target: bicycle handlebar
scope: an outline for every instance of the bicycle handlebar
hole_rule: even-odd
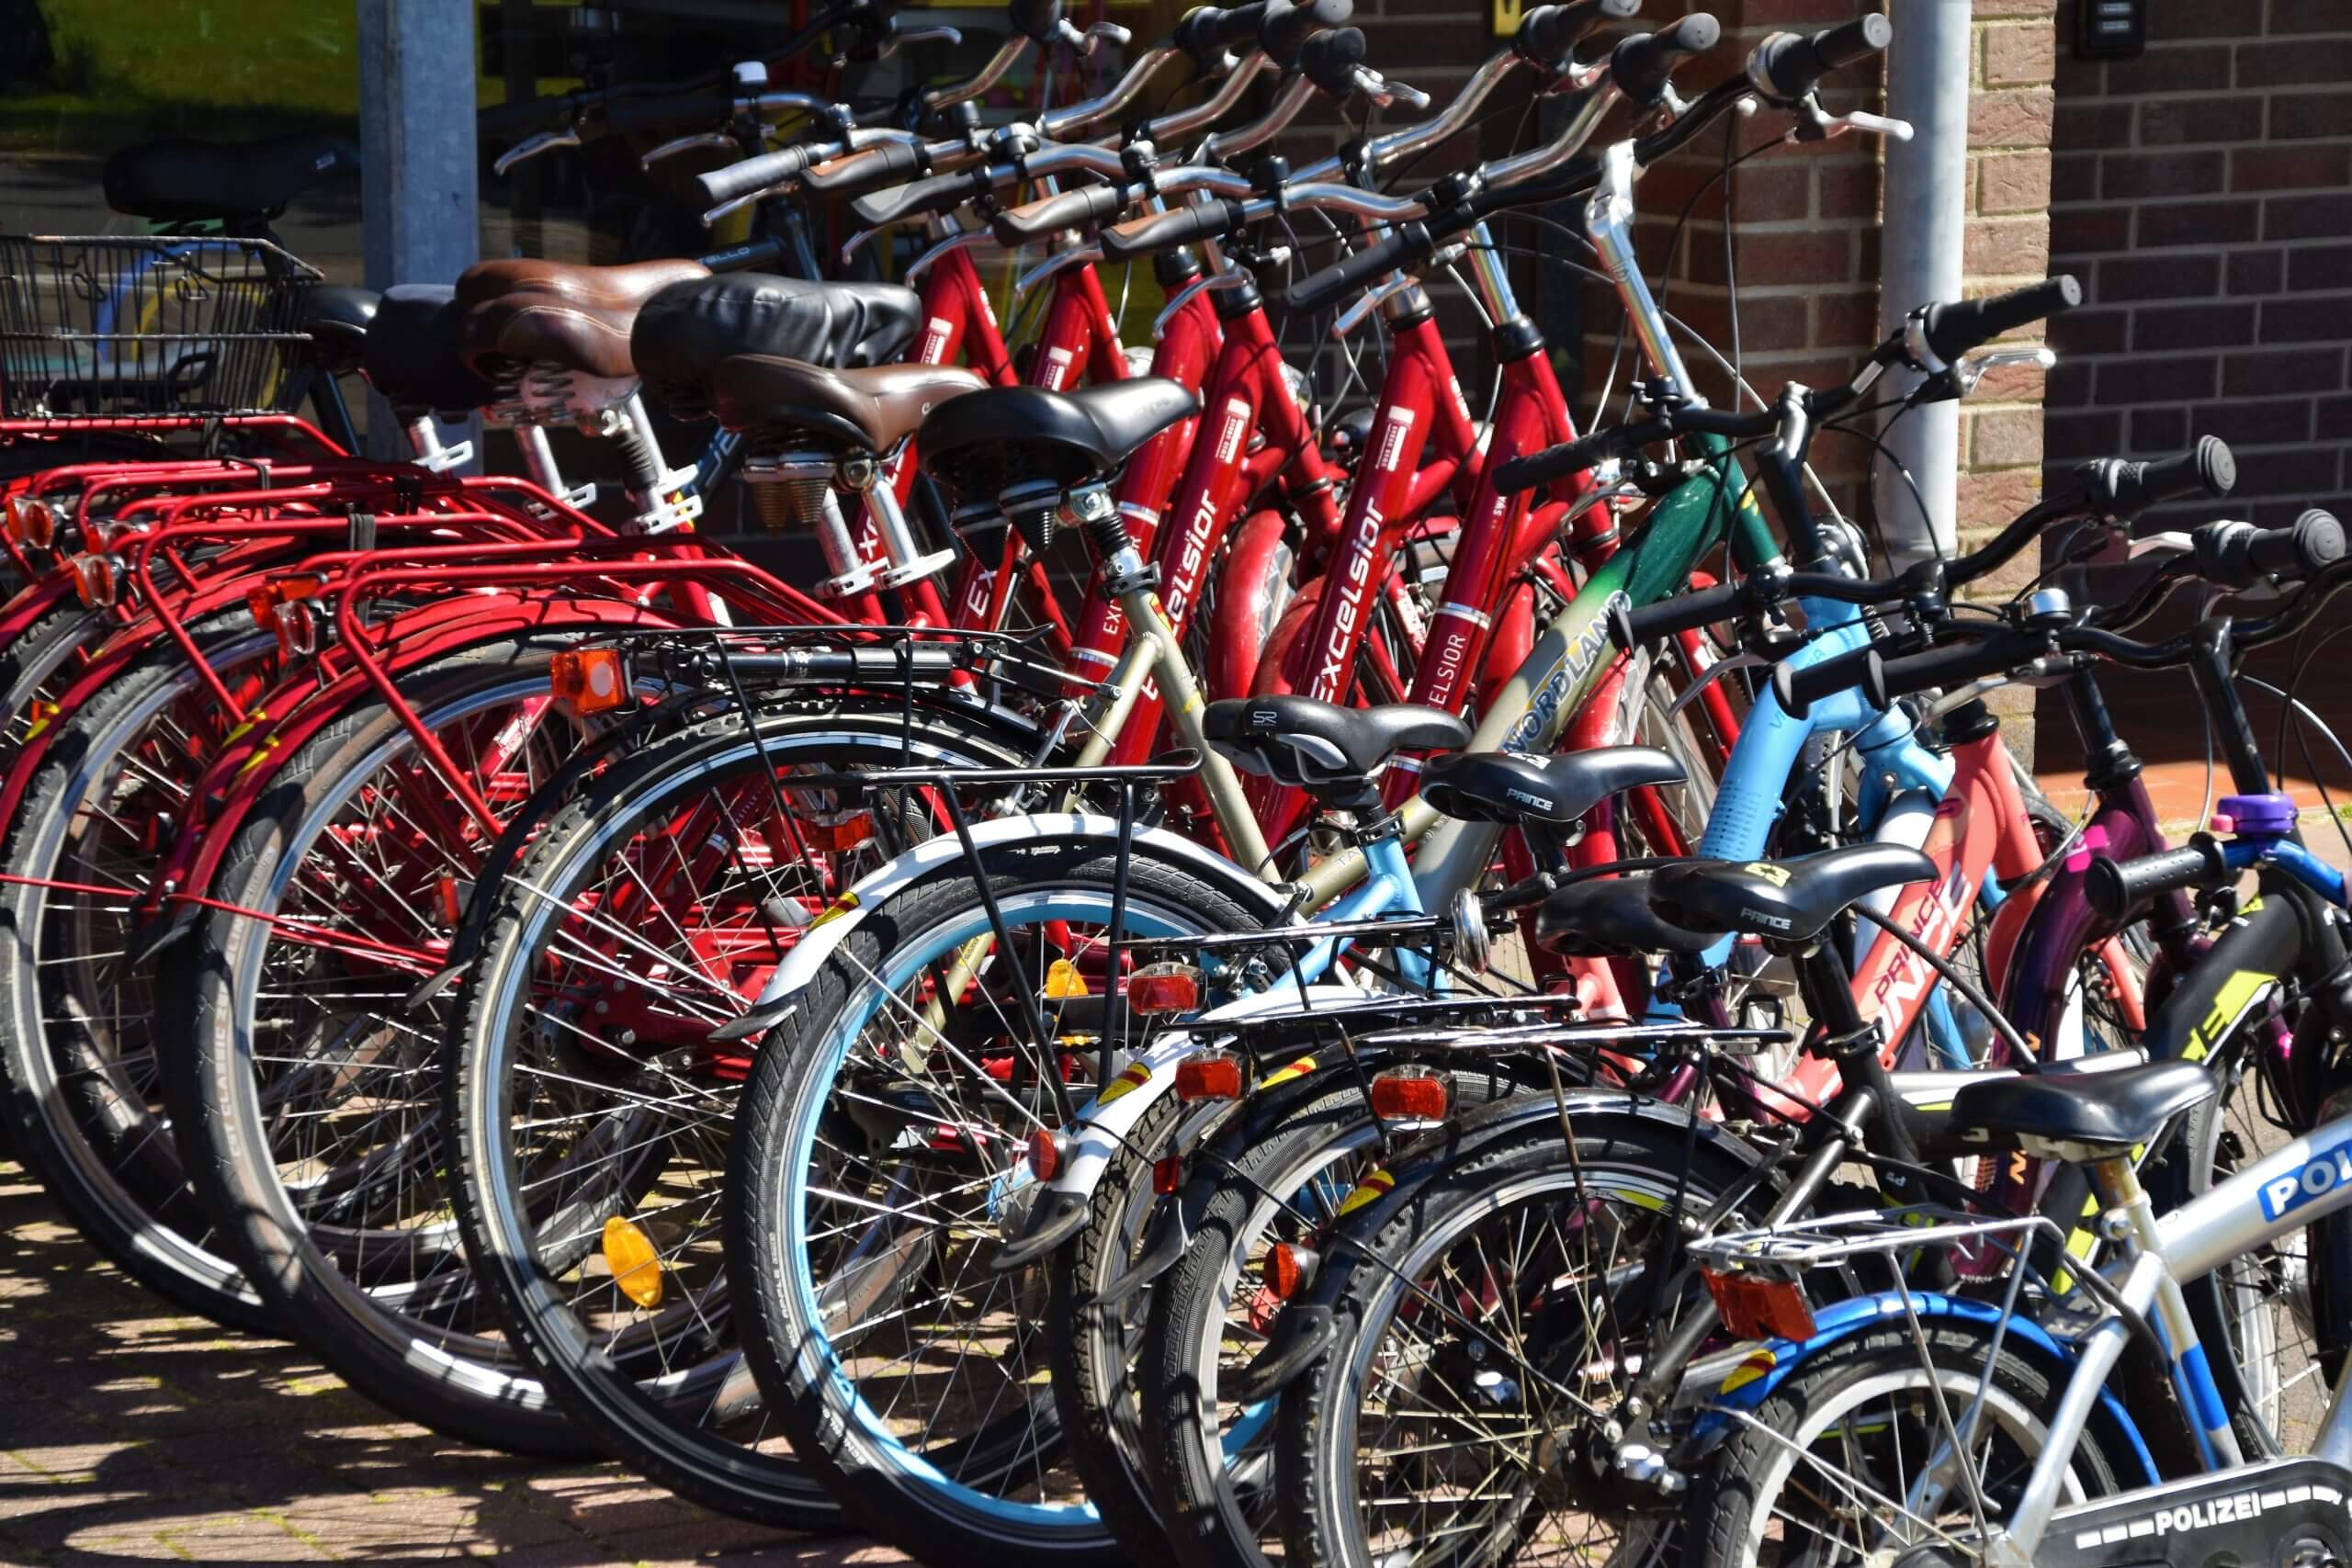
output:
[[[1759,45],[1751,61],[1750,78],[1759,89],[1791,101],[1800,100],[1811,94],[1823,77],[1885,50],[1892,38],[1891,24],[1883,14],[1871,13],[1841,26],[1805,36],[1788,32],[1772,34]]]
[[[1632,35],[1620,42],[1611,53],[1611,78],[1620,92],[1634,104],[1645,107],[1656,104],[1664,93],[1671,71],[1680,59],[1712,50],[1722,38],[1721,26],[1713,16],[1697,12],[1657,31]]]
[[[2093,858],[2083,877],[2085,901],[2104,919],[2120,923],[2142,905],[2165,894],[2227,879],[2230,874],[2219,842],[2201,835],[2186,846],[2120,862],[2102,856]]]
[[[1927,307],[1918,319],[1920,335],[1930,353],[1944,365],[1951,365],[1970,350],[2003,333],[2080,305],[2082,296],[2079,285],[2072,276],[2059,276],[1996,296],[1979,299],[1934,303]]]
[[[2099,516],[2120,519],[2130,517],[2164,502],[2199,496],[2217,500],[2230,492],[2235,481],[2234,458],[2228,446],[2216,436],[2202,436],[2191,450],[2170,458],[2143,461],[2102,458],[2077,469],[2086,507]]]

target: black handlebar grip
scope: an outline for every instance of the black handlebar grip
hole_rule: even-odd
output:
[[[1319,32],[1308,39],[1299,50],[1298,71],[1327,96],[1342,98],[1354,90],[1354,72],[1363,65],[1369,49],[1361,28],[1348,27]]]
[[[1286,300],[1290,310],[1310,312],[1319,310],[1348,295],[1370,288],[1388,273],[1432,254],[1434,242],[1421,222],[1406,222],[1376,243],[1297,282],[1287,290]]]
[[[2086,487],[2087,502],[2101,515],[2124,518],[2167,501],[2199,496],[2218,500],[2234,488],[2235,463],[2230,448],[2220,438],[2209,434],[2200,438],[2191,450],[2170,458],[2142,462],[2108,459],[2090,465]]]
[[[1879,649],[1867,645],[1801,668],[1786,661],[1775,667],[1771,679],[1771,691],[1783,710],[1792,717],[1805,717],[1815,701],[1858,686],[1871,692],[1883,683],[1876,667],[1883,662]]]
[[[806,172],[811,161],[812,147],[799,146],[763,154],[700,174],[695,177],[705,199],[715,206],[781,185]]]
[[[1750,79],[1787,100],[1799,100],[1810,94],[1825,75],[1883,51],[1892,40],[1892,25],[1883,14],[1871,13],[1841,26],[1806,36],[1787,32],[1772,34],[1758,45],[1751,62]]]
[[[861,225],[871,228],[901,221],[910,218],[952,210],[975,196],[976,183],[970,172],[959,172],[933,176],[863,195],[850,203],[850,211]]]
[[[1745,594],[1741,583],[1724,583],[1613,615],[1608,623],[1611,640],[1623,652],[1648,644],[1657,638],[1705,626],[1729,618],[1740,611]]]
[[[1496,469],[1496,486],[1502,493],[1514,493],[1593,467],[1601,461],[1671,437],[1676,433],[1672,422],[1658,418],[1647,418],[1628,423],[1606,427],[1543,451],[1506,461]]]
[[[2344,525],[2328,512],[2313,507],[2282,528],[2262,529],[2243,524],[2209,525],[2218,538],[2202,527],[2194,533],[2200,546],[2218,545],[2218,548],[2199,548],[2199,574],[2225,587],[2250,588],[2257,579],[2268,577],[2297,581],[2318,574],[2346,556],[2346,542]]]
[[[2003,673],[2039,656],[2047,645],[2041,637],[2016,634],[1998,634],[1982,640],[1959,643],[1891,660],[1883,659],[1865,670],[1861,686],[1871,705],[1883,710],[1900,696],[1933,688],[1950,688],[1965,682]]]
[[[687,126],[712,126],[723,123],[732,112],[733,94],[726,88],[707,91],[617,99],[606,105],[603,115],[608,129],[616,132],[650,131]]]
[[[1133,197],[1125,186],[1118,185],[1094,185],[1059,193],[1045,198],[999,211],[990,220],[991,231],[1000,243],[1014,248],[1069,228],[1089,228],[1123,211]]]
[[[1352,0],[1269,0],[1259,31],[1260,44],[1271,60],[1286,70],[1298,65],[1301,49],[1317,33],[1347,24],[1352,13]]]
[[[1721,36],[1721,27],[1713,17],[1698,12],[1656,32],[1632,35],[1620,42],[1612,53],[1611,73],[1614,85],[1631,101],[1645,107],[1656,105],[1662,95],[1675,63],[1683,57],[1702,53],[1715,46]]]
[[[1540,6],[1524,13],[1513,39],[1514,49],[1524,58],[1541,64],[1563,65],[1577,43],[1603,20],[1624,20],[1637,15],[1643,0],[1569,0],[1567,4]]]
[[[1219,197],[1102,229],[1098,236],[1106,260],[1124,261],[1226,234],[1244,221],[1246,212],[1242,203]]]
[[[1049,45],[1057,39],[1064,12],[1063,0],[1009,0],[1007,6],[1008,18],[1014,29],[1040,45]]]
[[[1173,43],[1197,62],[1213,61],[1229,48],[1254,40],[1263,21],[1267,0],[1254,0],[1251,4],[1222,9],[1213,6],[1198,6],[1185,12],[1173,29]]]
[[[1973,300],[1935,303],[1928,306],[1923,318],[1924,337],[1930,351],[1948,366],[1970,349],[2017,328],[2074,308],[2081,303],[2081,288],[2072,275],[2063,275],[1997,296]]]
[[[2121,922],[2140,907],[2164,894],[2228,878],[2228,873],[2217,843],[2201,836],[2189,845],[2121,862],[2100,856],[2093,859],[2084,874],[2083,895],[2094,912],[2110,922]]]
[[[894,141],[879,144],[809,167],[803,182],[810,189],[825,193],[853,189],[861,190],[878,188],[923,173],[928,164],[927,149],[919,143]]]

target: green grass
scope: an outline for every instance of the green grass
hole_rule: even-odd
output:
[[[137,137],[174,134],[231,136],[296,126],[356,124],[358,87],[356,5],[344,0],[35,0],[48,28],[52,67],[47,89],[13,91],[0,104],[0,143],[18,150],[104,151]]]

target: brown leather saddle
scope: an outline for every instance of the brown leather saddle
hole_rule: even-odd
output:
[[[628,346],[638,310],[661,289],[685,279],[707,277],[707,269],[692,260],[661,260],[613,266],[587,266],[528,258],[481,262],[466,271],[458,282],[455,304],[462,319],[460,352],[467,365],[494,383],[512,383],[526,366],[548,364],[579,374],[610,379],[630,378],[636,375]]]
[[[754,451],[782,442],[806,443],[811,438],[854,452],[887,455],[918,429],[934,407],[987,385],[977,373],[958,367],[911,364],[835,369],[775,355],[740,355],[720,362],[713,378],[713,406],[718,421],[729,429],[744,433]]]

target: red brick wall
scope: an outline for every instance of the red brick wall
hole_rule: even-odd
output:
[[[2052,213],[2053,267],[2082,278],[2088,301],[2052,333],[2064,358],[2052,381],[2046,446],[2053,468],[2110,453],[2165,454],[2208,432],[2227,439],[2241,458],[2234,509],[2265,522],[2286,521],[2309,503],[2334,503],[2351,480],[2352,416],[2346,360],[2352,333],[2352,5],[2343,0],[2253,0],[2242,5],[2153,5],[2148,51],[2132,62],[2059,62]],[[2071,38],[2073,0],[2060,14],[2060,37]]]

